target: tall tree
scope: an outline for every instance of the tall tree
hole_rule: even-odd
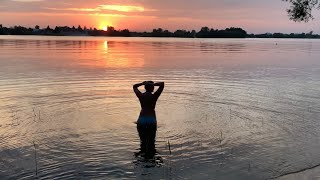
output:
[[[83,31],[82,27],[79,25],[77,29],[77,30],[81,32],[82,31]]]
[[[298,22],[308,22],[308,21],[313,19],[312,12],[312,10],[317,9],[315,8],[319,9],[320,7],[320,2],[317,0],[281,0],[283,1],[287,1],[291,3],[291,5],[289,9],[287,9],[287,12],[289,16],[290,20],[292,20]]]

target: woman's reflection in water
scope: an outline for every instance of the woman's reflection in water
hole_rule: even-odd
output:
[[[140,140],[140,151],[138,155],[145,156],[145,158],[150,159],[154,157],[156,153],[155,144],[155,140],[157,128],[157,123],[152,123],[154,124],[137,124],[137,129],[139,134]]]
[[[148,168],[159,167],[163,165],[163,160],[161,156],[157,153],[155,146],[155,140],[157,128],[157,124],[155,123],[156,124],[151,124],[146,126],[139,124],[137,124],[137,128],[140,139],[140,151],[134,154],[136,155],[137,161],[133,162],[137,165],[143,168]]]

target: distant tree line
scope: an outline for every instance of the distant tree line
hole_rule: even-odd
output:
[[[170,37],[193,38],[244,38],[247,36],[247,32],[240,28],[228,28],[224,30],[220,30],[206,27],[201,28],[201,30],[197,32],[194,30],[190,31],[184,30],[178,30],[171,32],[168,30],[163,30],[162,28],[154,29],[150,32],[131,32],[127,29],[121,30],[117,30],[113,27],[109,26],[107,30],[99,30],[95,28],[87,28],[86,26],[82,27],[80,25],[76,28],[75,26],[71,27],[65,26],[56,26],[54,29],[49,26],[41,29],[38,25],[33,28],[28,28],[20,26],[9,27],[4,27],[0,24],[0,35],[49,35],[72,36],[81,35],[86,36],[84,35],[91,36],[107,36],[138,37]]]
[[[112,27],[108,27],[108,31],[98,30],[95,28],[87,28],[86,26],[82,27],[80,25],[76,28],[75,26],[71,27],[65,26],[56,26],[55,28],[51,28],[50,26],[41,29],[37,24],[34,28],[28,28],[20,26],[9,27],[3,27],[0,23],[0,35],[48,35],[69,36],[120,36],[130,36],[130,34],[129,30],[125,29],[126,30],[116,30]]]
[[[87,28],[86,26],[82,27],[79,25],[78,27],[58,26],[57,25],[54,29],[49,26],[45,28],[41,28],[37,24],[34,28],[30,28],[19,26],[9,27],[3,27],[0,23],[0,35],[43,35],[66,36],[107,36],[130,37],[164,37],[187,38],[320,38],[320,36],[316,34],[313,34],[313,32],[297,34],[292,33],[290,34],[276,33],[254,34],[247,34],[247,32],[241,28],[237,28],[233,27],[222,30],[215,29],[207,27],[202,27],[198,32],[195,30],[188,31],[186,30],[177,30],[173,32],[160,28],[154,29],[150,32],[131,32],[127,29],[121,30],[117,30],[113,27],[109,26],[107,30],[99,30],[95,28]]]
[[[256,34],[248,34],[247,37],[250,38],[294,38],[311,39],[319,39],[320,37],[320,35],[316,34],[313,34],[313,31],[312,31],[308,33],[292,33],[288,34],[280,33],[272,33]]]
[[[173,32],[167,31],[169,30],[164,30],[160,28],[156,29],[153,29],[153,31],[148,33],[149,32],[139,33],[135,33],[136,35],[146,37],[173,37],[194,38],[244,38],[247,36],[247,32],[244,30],[240,28],[233,28],[235,27],[224,29],[226,30],[220,30],[206,27],[202,27],[200,31],[198,33],[194,30],[190,31],[184,30],[177,30]]]

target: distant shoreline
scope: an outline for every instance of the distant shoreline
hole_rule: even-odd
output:
[[[277,33],[249,34],[241,28],[232,27],[221,30],[207,27],[202,27],[198,32],[194,30],[190,31],[186,30],[177,30],[173,32],[160,28],[154,29],[150,32],[132,32],[127,29],[121,30],[117,30],[113,27],[109,26],[107,30],[99,30],[95,28],[89,28],[78,26],[78,28],[65,26],[57,26],[53,29],[48,26],[48,27],[41,29],[39,26],[35,26],[35,28],[30,28],[19,26],[9,27],[3,27],[0,23],[0,35],[25,35],[48,36],[78,36],[107,37],[153,37],[176,38],[270,38],[293,39],[320,39],[320,35],[316,34],[314,35],[312,31],[308,33],[289,33],[291,34]]]

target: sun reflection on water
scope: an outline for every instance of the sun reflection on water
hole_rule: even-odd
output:
[[[108,41],[104,41],[104,47],[105,53],[108,53],[108,48],[109,50],[108,45]]]
[[[104,54],[103,59],[104,59],[102,63],[103,63],[104,67],[109,68],[139,68],[143,67],[145,63],[144,60],[144,54],[140,53],[138,49],[132,48],[132,46],[131,45],[129,50],[128,48],[128,44],[124,43],[120,43],[114,44],[114,42],[108,42],[107,40],[103,42],[103,48]]]
[[[75,44],[72,48],[77,50],[77,52],[68,54],[65,54],[60,58],[66,60],[62,62],[61,61],[60,66],[65,64],[70,65],[74,68],[79,66],[82,68],[93,68],[97,69],[114,68],[128,69],[133,68],[143,68],[145,65],[145,55],[142,49],[138,46],[134,46],[128,42],[118,42],[107,40],[102,41],[88,42],[85,43],[81,41]],[[66,59],[74,61],[71,63],[67,63]],[[75,60],[74,57],[78,57]]]

